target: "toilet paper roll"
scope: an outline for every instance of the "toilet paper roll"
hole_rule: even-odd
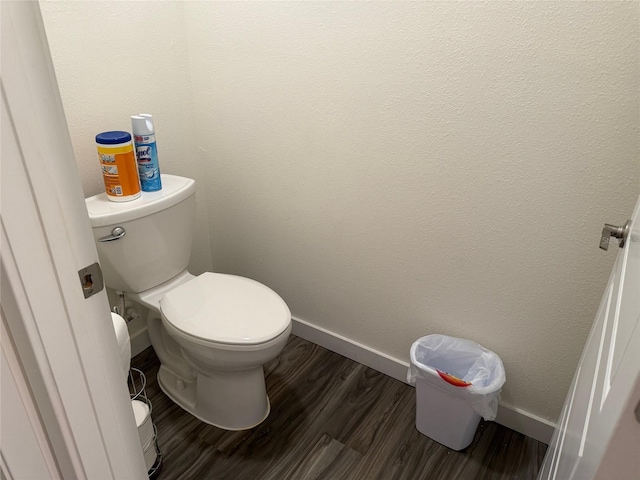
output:
[[[154,433],[153,428],[153,424],[151,418],[149,406],[144,402],[137,400],[132,400],[131,404],[133,409],[139,436],[140,443],[142,448],[145,449],[152,443]]]
[[[119,349],[120,357],[125,379],[125,381],[129,373],[131,357],[131,350],[130,339],[126,322],[120,315],[112,312],[111,314],[113,326],[116,336]]]

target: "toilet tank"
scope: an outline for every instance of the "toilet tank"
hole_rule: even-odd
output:
[[[168,281],[186,269],[190,258],[195,220],[195,180],[187,178],[162,174],[162,190],[155,192],[143,192],[140,198],[127,202],[111,202],[104,193],[85,199],[103,274],[105,284],[114,289],[134,293],[142,292]],[[124,236],[115,240],[99,241],[110,236],[117,227],[124,229]]]

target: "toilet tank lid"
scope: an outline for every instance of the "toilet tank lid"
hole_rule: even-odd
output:
[[[139,198],[128,202],[114,202],[108,199],[106,192],[85,199],[92,228],[113,225],[147,216],[175,205],[192,195],[195,191],[195,181],[189,178],[166,174],[162,174],[162,189],[156,192],[143,192]]]

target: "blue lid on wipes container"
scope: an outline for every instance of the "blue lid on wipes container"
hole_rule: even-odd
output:
[[[96,143],[110,145],[124,143],[131,141],[132,137],[128,132],[122,131],[108,131],[96,135]]]

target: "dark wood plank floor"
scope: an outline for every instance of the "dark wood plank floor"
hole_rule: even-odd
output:
[[[182,479],[365,480],[371,479],[450,480],[535,479],[546,449],[546,445],[492,422],[481,422],[472,444],[464,452],[455,452],[420,434],[415,428],[415,389],[378,372],[292,335],[281,356],[265,366],[266,384],[272,407],[271,415],[259,426],[251,430],[236,432],[225,431],[201,422],[171,402],[159,389],[156,379],[159,363],[151,347],[132,359],[132,365],[144,371],[148,380],[147,391],[153,403],[153,419],[158,428],[159,444],[164,456],[160,480]]]

